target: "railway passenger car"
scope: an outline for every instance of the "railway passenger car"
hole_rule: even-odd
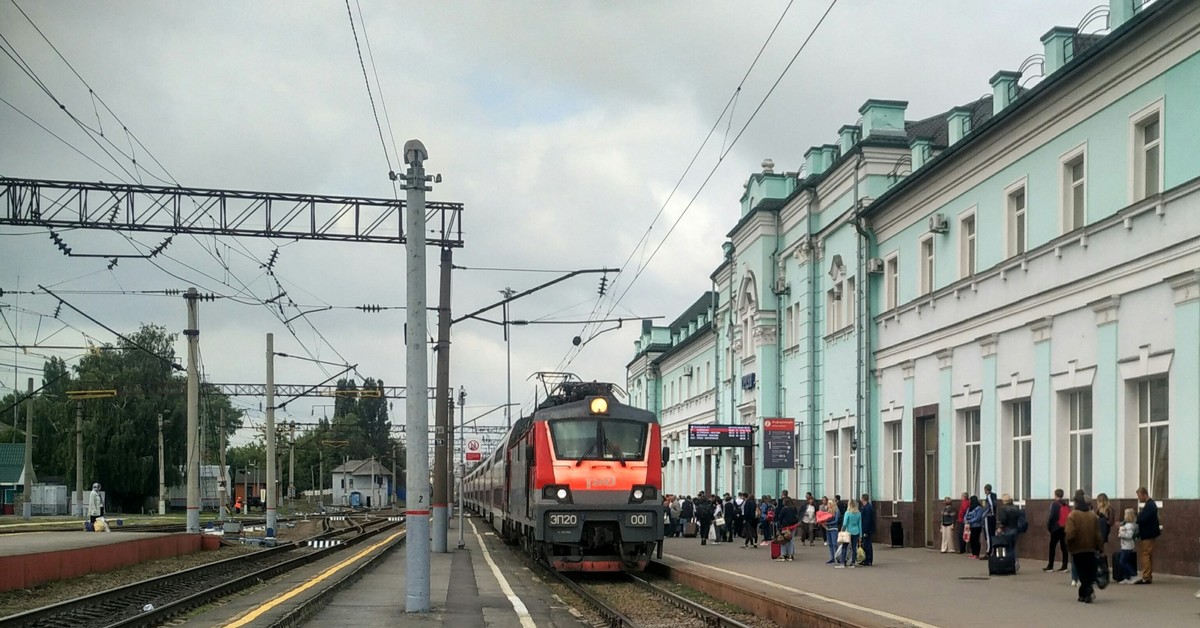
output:
[[[564,380],[532,414],[518,419],[496,450],[465,478],[467,505],[492,524],[507,542],[521,545],[528,553],[559,571],[611,571],[644,569],[663,537],[662,468],[669,456],[669,449],[661,447],[660,427],[653,413],[618,402],[613,384]]]

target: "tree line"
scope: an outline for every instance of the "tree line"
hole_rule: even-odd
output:
[[[177,370],[174,346],[177,336],[159,325],[145,324],[118,342],[93,348],[71,367],[55,356],[43,363],[43,389],[27,402],[23,391],[0,398],[0,408],[10,408],[0,416],[0,442],[25,443],[26,402],[32,403],[34,440],[33,460],[38,482],[60,482],[75,491],[76,411],[83,410],[83,473],[85,489],[100,481],[111,506],[132,512],[158,505],[158,414],[162,414],[166,481],[169,486],[182,485],[186,451],[186,373]],[[387,398],[355,396],[362,390],[382,388],[383,382],[367,377],[360,386],[352,378],[338,381],[333,418],[290,427],[287,421],[277,420],[276,451],[279,456],[281,489],[286,490],[289,448],[294,437],[297,492],[314,488],[314,482],[329,487],[330,471],[345,459],[376,458],[391,468],[394,442],[391,438]],[[202,381],[199,410],[202,464],[219,464],[221,421],[227,439],[245,425],[245,413],[214,387]],[[227,465],[233,470],[248,468],[252,462],[265,473],[265,442],[261,432],[251,444],[227,449]],[[69,398],[68,391],[115,390],[116,396],[78,401]],[[325,462],[323,483],[315,477],[322,450]],[[18,402],[16,424],[12,407]]]

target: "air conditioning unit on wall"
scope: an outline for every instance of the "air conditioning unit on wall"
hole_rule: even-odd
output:
[[[884,269],[884,260],[877,258],[869,258],[867,261],[867,270],[869,273],[876,274],[882,273]]]
[[[928,221],[928,231],[932,233],[943,234],[948,233],[949,229],[949,224],[947,219],[944,214],[939,213],[932,216],[931,215]]]

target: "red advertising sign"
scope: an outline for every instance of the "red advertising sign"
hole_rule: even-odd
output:
[[[465,457],[466,461],[470,462],[474,461],[475,462],[481,461],[482,457],[482,452],[466,452]]]

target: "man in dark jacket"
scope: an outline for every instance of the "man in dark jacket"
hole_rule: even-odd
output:
[[[692,524],[695,518],[695,505],[691,496],[685,496],[681,504],[680,511],[680,521],[679,528],[681,537],[689,535],[688,528],[691,523]]]
[[[738,524],[738,508],[731,496],[726,494],[722,505],[724,518],[726,523],[723,530],[723,538],[721,540],[725,542],[732,542],[734,538],[734,529],[740,532],[741,528]]]
[[[1062,489],[1056,489],[1054,493],[1055,498],[1052,502],[1047,523],[1047,529],[1050,534],[1048,562],[1047,566],[1042,571],[1054,571],[1054,559],[1056,546],[1061,546],[1062,558],[1062,567],[1056,571],[1065,572],[1068,568],[1068,548],[1065,538],[1065,528],[1064,523],[1065,519],[1062,515],[1062,510],[1065,506],[1069,512],[1069,507],[1063,499],[1064,493]]]
[[[999,505],[996,494],[992,492],[992,486],[989,484],[984,484],[984,494],[981,499],[984,509],[986,520],[984,528],[984,533],[988,543],[988,550],[987,555],[991,555],[992,539],[997,526],[997,518]]]
[[[1139,487],[1136,492],[1141,508],[1137,518],[1139,540],[1136,545],[1141,564],[1141,578],[1133,584],[1152,584],[1153,570],[1152,557],[1155,541],[1161,534],[1156,502],[1150,498],[1146,487]]]
[[[858,564],[862,566],[869,566],[873,565],[873,553],[872,540],[875,534],[876,528],[875,513],[868,493],[863,493],[860,499],[861,529],[860,544],[864,552],[864,560]]]

